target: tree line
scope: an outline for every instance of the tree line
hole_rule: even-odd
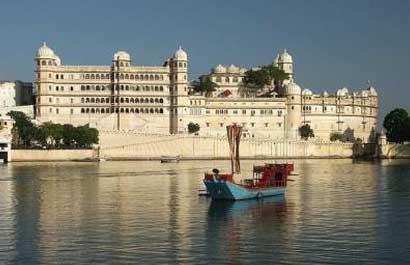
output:
[[[59,149],[87,149],[91,148],[93,144],[98,144],[99,140],[99,133],[97,129],[91,128],[87,125],[76,127],[70,124],[57,124],[50,122],[46,122],[38,126],[39,125],[34,124],[26,114],[22,112],[11,111],[8,115],[15,121],[12,130],[12,144],[13,148],[36,148]]]
[[[406,141],[410,141],[410,117],[408,113],[405,109],[400,108],[396,108],[385,116],[384,120],[383,125],[386,131],[386,137],[389,142],[401,143]]]

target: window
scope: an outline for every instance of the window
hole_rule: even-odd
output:
[[[72,109],[70,109],[70,114],[74,114],[74,110]]]
[[[211,126],[210,125],[207,121],[206,126],[207,127]]]

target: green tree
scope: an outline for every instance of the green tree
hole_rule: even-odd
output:
[[[199,82],[194,82],[194,90],[195,92],[199,92],[203,94],[208,97],[212,94],[212,92],[216,91],[216,89],[218,86],[217,84],[213,82],[207,77],[204,77],[206,78],[202,78]]]
[[[263,88],[267,86],[271,86],[275,87],[277,86],[281,86],[284,80],[288,78],[288,74],[287,74],[282,70],[272,64],[263,66],[256,70],[250,70],[245,73],[245,76],[243,81],[243,85],[245,89],[249,93],[256,93],[258,89]]]
[[[335,141],[339,141],[343,142],[344,140],[344,138],[343,134],[339,133],[331,133],[330,137],[330,141],[335,142]]]
[[[383,126],[386,130],[386,136],[388,141],[401,143],[401,142],[410,140],[410,118],[407,111],[401,108],[396,108],[385,116]]]
[[[314,133],[309,124],[306,124],[299,127],[299,133],[302,139],[307,140],[314,137]]]
[[[25,113],[16,111],[12,111],[7,114],[7,115],[11,117],[15,122],[12,129],[12,134],[13,138],[12,139],[13,145],[20,147],[30,147],[35,137],[37,128],[36,127],[31,121],[30,119]]]
[[[69,124],[64,124],[63,127],[63,134],[62,132],[63,139],[62,137],[63,146],[66,148],[70,148],[75,147],[75,141],[74,136],[76,128],[73,125]]]
[[[99,140],[99,133],[97,129],[93,128],[89,128],[89,127],[90,126],[86,125],[84,126],[80,126],[75,128],[73,132],[73,139],[75,142],[77,147],[82,148],[91,148],[92,144],[98,144]]]
[[[188,131],[190,134],[198,132],[200,129],[200,125],[197,123],[190,122],[188,125]]]

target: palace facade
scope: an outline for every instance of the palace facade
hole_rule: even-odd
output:
[[[64,65],[57,54],[44,43],[39,49],[36,56],[36,117],[41,122],[52,121],[56,123],[69,123],[75,125],[83,125],[88,124],[101,130],[125,130],[149,133],[169,134],[186,133],[189,122],[199,123],[200,127],[199,135],[226,135],[226,124],[237,123],[244,126],[244,137],[255,138],[288,139],[298,139],[298,128],[304,124],[309,124],[314,131],[316,137],[325,140],[329,140],[329,135],[335,132],[345,134],[352,139],[359,138],[366,142],[372,141],[376,126],[378,103],[376,90],[371,86],[355,92],[349,92],[347,88],[338,89],[333,95],[328,93],[314,94],[308,89],[303,89],[294,81],[293,58],[286,50],[275,58],[273,63],[289,75],[281,89],[266,96],[247,96],[242,93],[242,81],[247,70],[233,65],[226,67],[219,65],[213,68],[210,73],[200,77],[210,79],[219,86],[211,95],[196,94],[191,91],[191,86],[188,80],[188,55],[181,47],[160,66],[139,66],[132,63],[131,57],[127,52],[119,51],[114,54],[111,65],[94,66],[90,65]]]

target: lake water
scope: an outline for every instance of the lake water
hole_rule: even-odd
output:
[[[161,164],[155,161],[145,162],[63,163],[20,163],[0,165],[0,264],[275,264],[410,264],[410,160],[402,160],[375,162],[357,162],[349,160],[298,160],[295,167],[301,176],[291,177],[296,181],[290,182],[286,196],[261,200],[237,202],[212,202],[209,198],[196,196],[204,170],[215,168],[228,169],[229,161],[184,161],[178,164]],[[243,161],[242,168],[250,170],[252,165],[261,162]]]

